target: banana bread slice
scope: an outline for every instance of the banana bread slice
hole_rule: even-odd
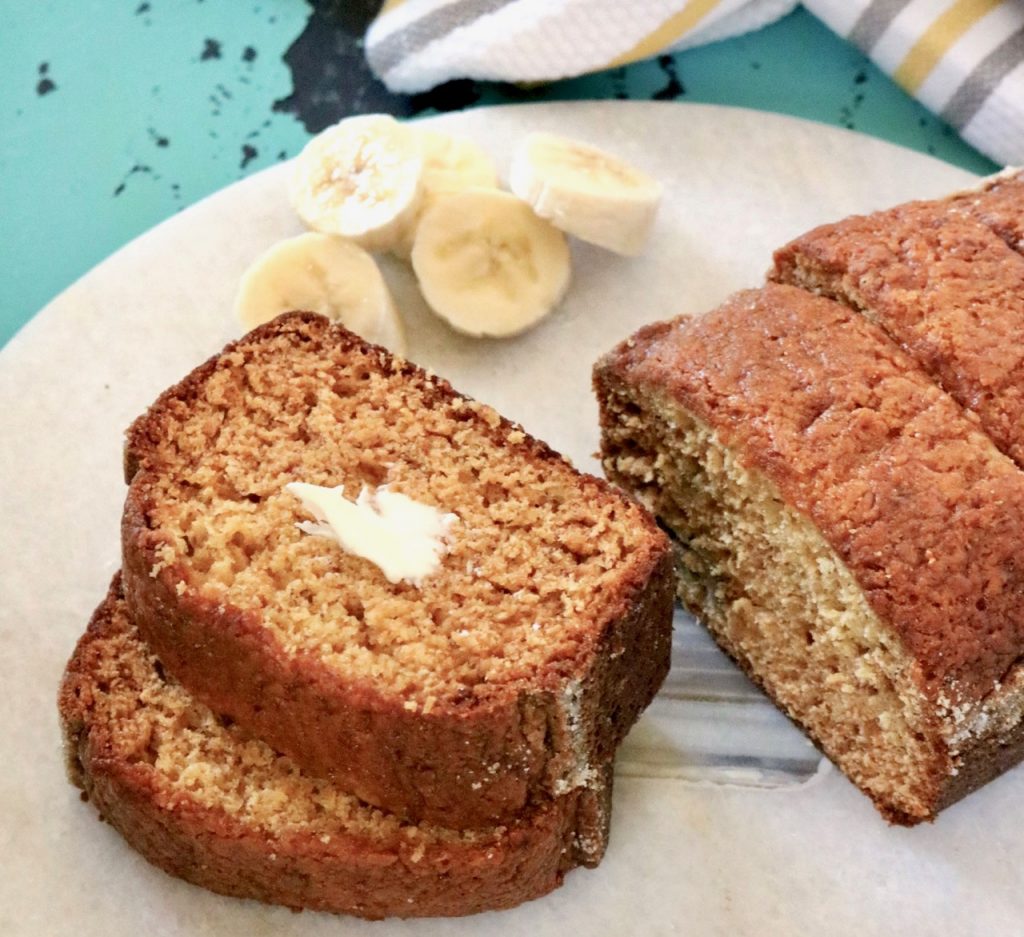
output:
[[[803,287],[851,306],[882,327],[930,375],[965,408],[973,412],[999,448],[1024,467],[1024,258],[985,223],[1002,217],[1004,234],[1013,199],[1005,198],[1005,187],[974,195],[954,211],[952,201],[913,202],[867,216],[855,216],[810,231],[777,251],[770,279]],[[1019,182],[1016,201],[1020,206]]]
[[[609,478],[637,494],[675,536],[679,597],[735,659],[892,821],[910,824],[926,819],[1016,762],[1024,755],[1024,671],[1018,663],[1024,649],[1024,475],[882,331],[849,308],[792,286],[772,285],[738,294],[708,316],[646,326],[598,363],[594,380],[601,407],[603,464]]]
[[[116,578],[69,662],[58,699],[70,780],[85,791],[97,810],[148,860],[170,874],[223,894],[285,905],[368,917],[458,915],[509,907],[556,889],[568,869],[599,862],[607,837],[611,773],[607,766],[598,770],[593,787],[577,789],[501,827],[467,833],[407,822],[364,804],[336,786],[304,774],[288,759],[200,704],[169,676],[131,622]]]
[[[490,409],[455,393],[447,383],[311,314],[290,314],[249,334],[166,392],[128,432],[126,463],[130,484],[122,526],[126,601],[140,630],[169,671],[200,700],[290,756],[315,777],[328,777],[361,799],[409,819],[458,828],[489,826],[591,782],[657,690],[669,666],[672,602],[671,552],[667,540],[645,510],[598,479],[578,473],[562,458]],[[293,481],[344,487],[349,496],[380,483],[423,504],[458,515],[439,571],[418,585],[389,582],[375,565],[295,526],[309,516],[285,486]]]

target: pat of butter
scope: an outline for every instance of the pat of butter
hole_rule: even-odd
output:
[[[364,485],[355,502],[345,499],[343,485],[332,488],[295,481],[285,486],[318,521],[301,521],[296,526],[307,534],[334,539],[345,551],[366,559],[378,566],[391,583],[405,581],[417,586],[440,568],[441,557],[447,552],[446,536],[458,518],[455,514],[446,513],[381,486],[372,491]]]

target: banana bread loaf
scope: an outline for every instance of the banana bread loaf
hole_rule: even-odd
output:
[[[596,782],[621,739],[656,692],[669,666],[672,601],[671,556],[667,540],[644,510],[602,481],[576,472],[565,460],[483,405],[456,394],[447,383],[311,314],[290,314],[249,334],[167,391],[129,431],[125,458],[129,488],[122,527],[125,596],[134,621],[168,670],[197,698],[291,757],[313,776],[329,778],[361,799],[406,818],[456,828],[489,826]],[[308,516],[285,484],[297,481],[357,490],[385,482],[400,494],[458,517],[439,571],[417,585],[390,582],[376,565],[296,526]]]
[[[799,286],[850,305],[876,323],[911,355],[919,365],[964,407],[974,413],[998,447],[1024,466],[1024,258],[1007,243],[1024,222],[1024,184],[1007,179],[989,190],[935,202],[913,202],[867,216],[856,216],[816,228],[777,251],[770,279]]]
[[[1018,662],[1024,650],[1024,475],[882,330],[848,307],[790,286],[771,285],[738,294],[706,317],[655,324],[642,329],[599,362],[594,377],[601,408],[603,463],[608,477],[644,500],[675,537],[679,597],[734,658],[892,821],[910,824],[926,819],[1019,760],[1024,752],[1024,672]]]
[[[509,907],[557,888],[568,869],[599,862],[606,841],[611,775],[609,766],[598,767],[593,785],[553,800],[505,826],[467,833],[408,823],[364,804],[335,786],[302,773],[295,764],[196,701],[166,673],[131,623],[116,579],[68,664],[59,699],[69,774],[100,812],[146,859],[169,873],[222,894],[291,906],[358,915],[362,917],[456,915]]]

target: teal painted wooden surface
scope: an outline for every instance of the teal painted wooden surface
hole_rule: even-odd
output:
[[[801,10],[758,33],[623,68],[526,91],[464,82],[412,99],[389,95],[365,75],[357,39],[368,0],[316,11],[304,0],[35,0],[0,0],[0,345],[50,299],[103,258],[151,226],[223,186],[297,152],[314,130],[350,112],[383,109],[410,115],[488,104],[583,98],[667,99],[742,106],[785,113],[852,128],[926,152],[981,173],[995,168],[849,46]]]

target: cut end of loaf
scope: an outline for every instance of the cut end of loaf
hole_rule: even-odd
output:
[[[913,678],[913,663],[880,623],[844,564],[805,517],[786,505],[776,488],[760,473],[744,466],[708,426],[678,407],[652,396],[638,397],[605,388],[603,401],[605,427],[603,462],[607,477],[637,494],[675,536],[678,597],[685,607],[704,622],[719,643],[856,783],[893,817],[910,823],[931,817],[939,785],[949,769],[927,718],[927,704]]]

